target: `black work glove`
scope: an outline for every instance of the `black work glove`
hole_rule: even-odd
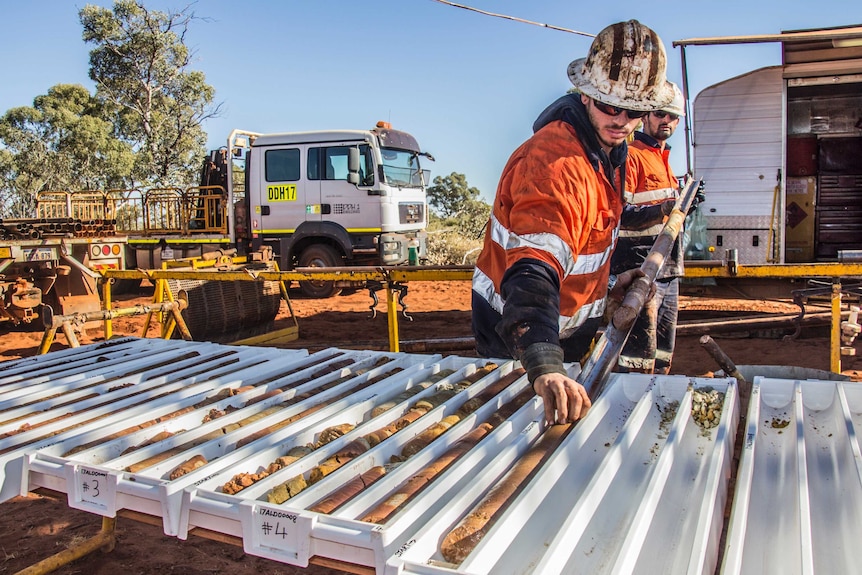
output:
[[[661,209],[661,213],[663,217],[668,217],[672,212],[676,205],[676,202],[672,200],[668,200],[661,204],[660,209]]]
[[[689,208],[686,215],[690,215],[698,208],[699,204],[705,200],[705,190],[704,192],[705,185],[702,179],[699,183],[697,190]]]

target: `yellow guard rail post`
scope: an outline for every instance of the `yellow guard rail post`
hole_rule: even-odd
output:
[[[841,308],[842,296],[840,279],[833,279],[831,297],[831,311],[830,350],[830,372],[841,374]]]
[[[397,353],[400,349],[400,345],[397,314],[397,303],[395,293],[397,290],[389,283],[386,284],[387,300],[387,315],[388,327],[389,351]]]
[[[837,374],[842,374],[841,359],[842,355],[851,355],[855,353],[851,346],[859,332],[860,328],[852,312],[854,308],[851,304],[851,313],[848,314],[848,321],[843,323],[842,298],[843,294],[850,296],[857,296],[862,295],[862,284],[848,285],[842,285],[842,277],[832,277],[829,284],[825,282],[815,282],[821,285],[817,287],[793,290],[793,300],[795,304],[800,306],[804,315],[804,304],[809,297],[829,295],[830,299],[830,344],[829,349],[830,371]]]

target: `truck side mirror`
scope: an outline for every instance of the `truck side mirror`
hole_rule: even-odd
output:
[[[360,153],[358,147],[352,147],[348,149],[348,174],[347,179],[349,183],[358,186],[360,182],[359,172],[360,166]]]

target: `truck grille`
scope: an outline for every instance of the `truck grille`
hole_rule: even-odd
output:
[[[399,203],[399,222],[402,224],[422,224],[425,220],[425,203]]]

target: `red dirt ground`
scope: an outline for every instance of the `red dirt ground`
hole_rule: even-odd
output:
[[[240,575],[263,574],[335,575],[342,572],[317,565],[304,569],[246,555],[239,546],[192,537],[187,542],[163,535],[161,528],[120,517],[117,526],[118,543],[112,553],[97,552],[55,571],[61,575],[94,574],[163,575],[170,572],[191,575],[226,573]],[[0,574],[14,573],[98,532],[102,518],[66,507],[66,500],[33,495],[14,499],[0,505]],[[389,349],[385,294],[380,291],[376,317],[372,318],[372,301],[366,290],[324,300],[292,299],[292,305],[298,320],[300,338],[288,346],[316,350],[328,347]],[[403,352],[411,341],[470,337],[470,282],[438,282],[412,282],[404,301],[412,321],[401,315],[398,324]],[[760,339],[745,331],[713,336],[722,349],[737,365],[792,365],[828,370],[831,343],[824,328],[805,328],[797,339],[785,340],[778,337],[794,330],[785,328],[756,332]],[[717,369],[714,361],[699,343],[699,335],[680,335],[672,373],[696,376],[708,374]],[[0,361],[34,355],[41,339],[41,332],[0,331]],[[763,302],[711,302],[682,298],[682,322],[701,307],[741,308],[761,312],[796,312],[796,307]],[[114,334],[141,336],[143,315],[114,320]],[[152,288],[143,288],[137,295],[116,299],[116,308],[152,301]],[[857,356],[842,358],[842,368],[857,374],[862,372],[862,351],[857,340]],[[283,303],[275,328],[291,326],[287,305]],[[451,349],[437,352],[466,356],[475,355],[469,348],[450,344]],[[99,330],[92,330],[80,343],[89,343],[103,338]],[[52,349],[66,348],[65,336],[59,334]],[[151,326],[149,336],[158,336],[158,325]]]

